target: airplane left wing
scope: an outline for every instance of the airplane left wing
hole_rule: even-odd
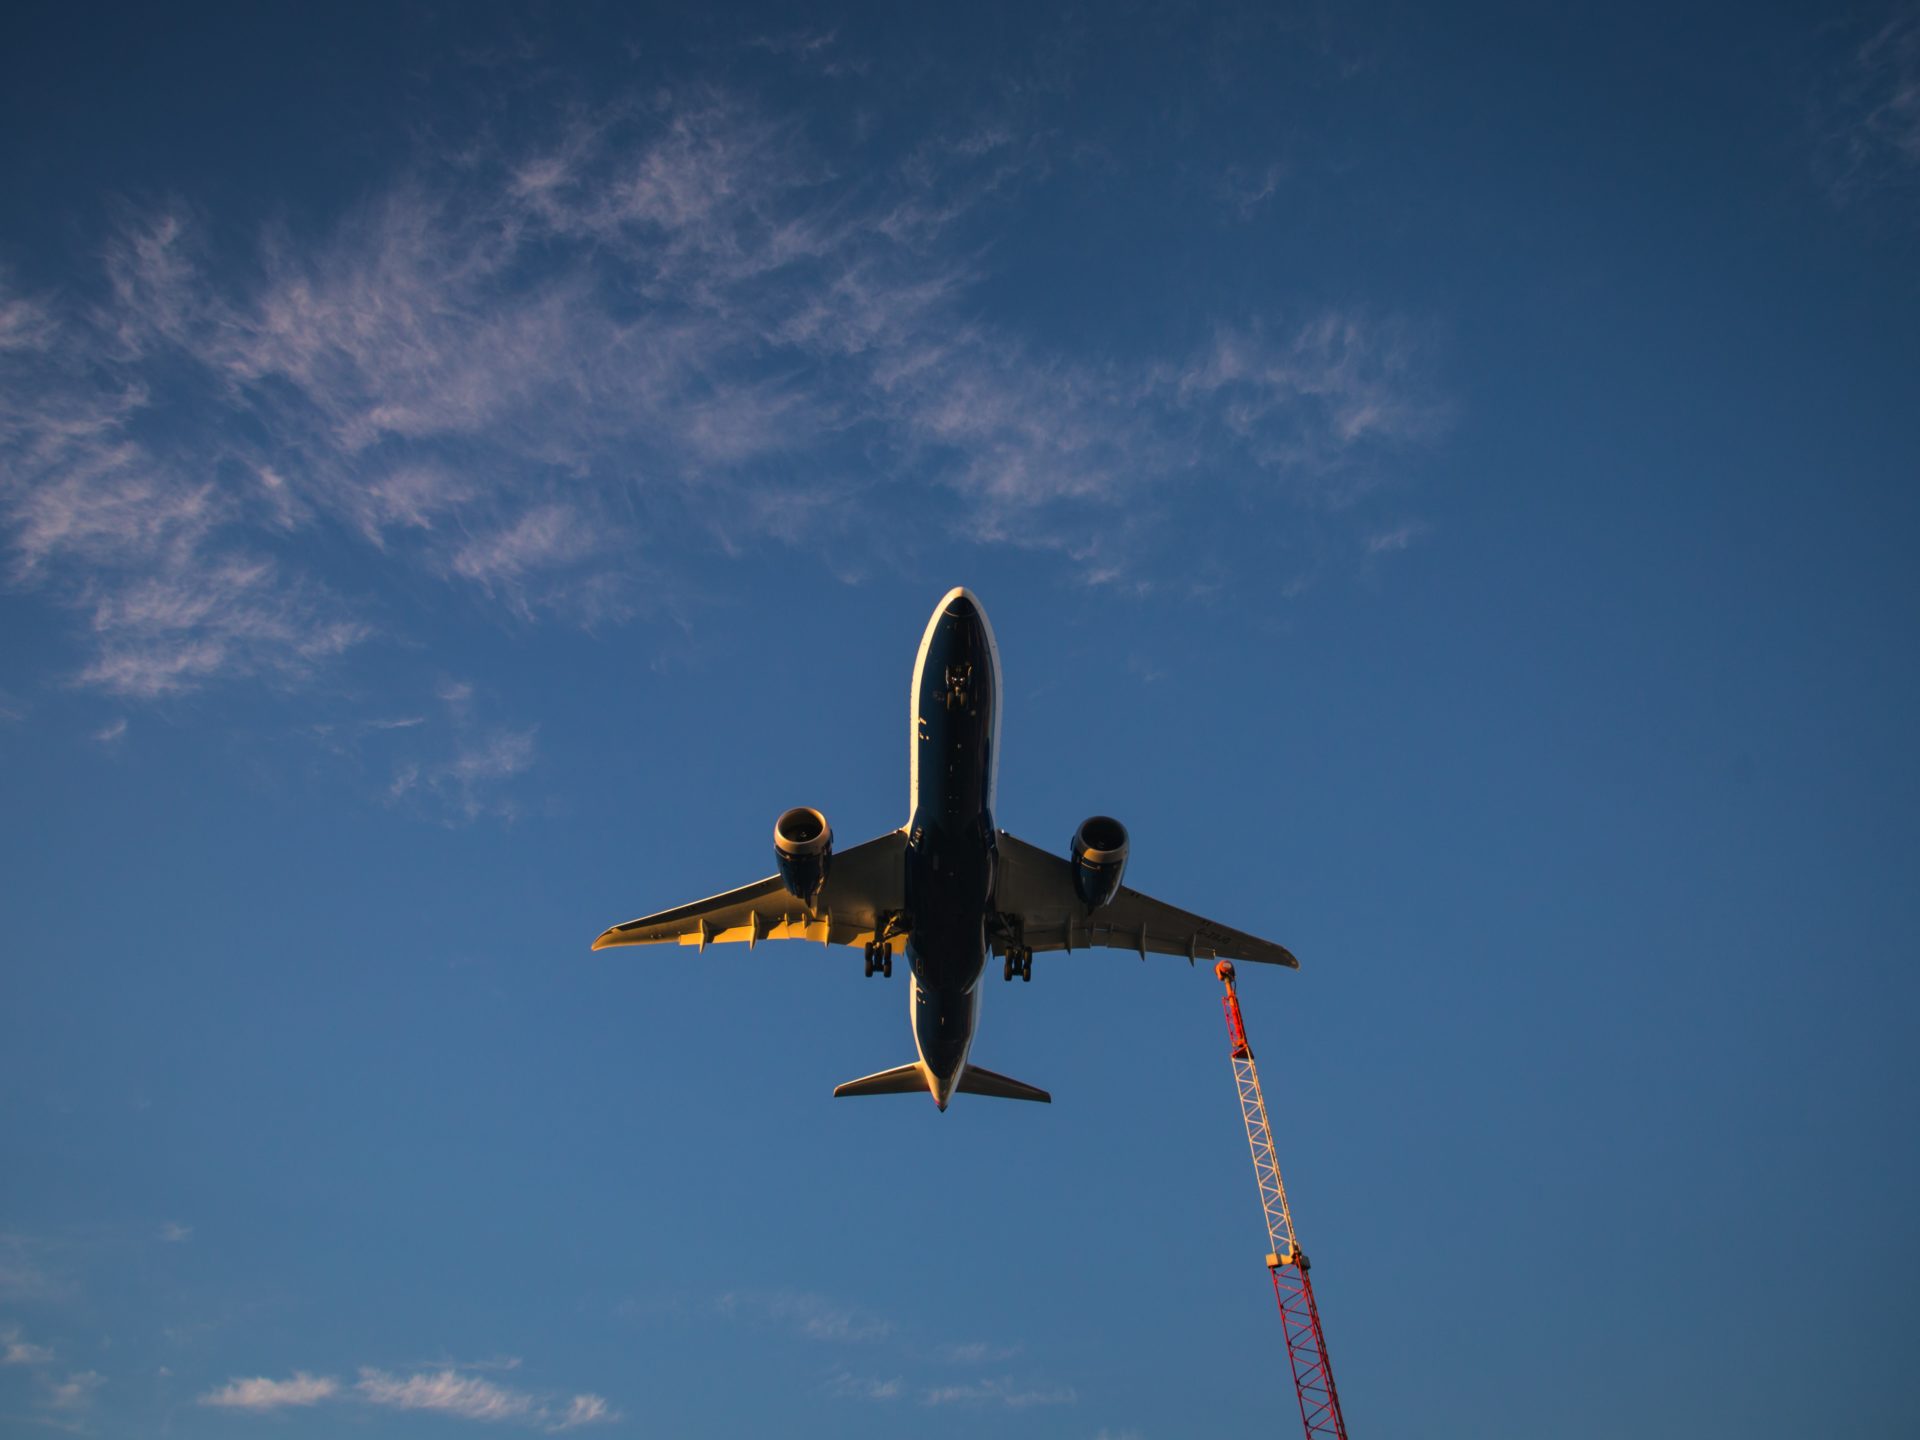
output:
[[[998,835],[999,858],[997,904],[1017,932],[1011,937],[1035,953],[1101,946],[1136,951],[1143,959],[1149,953],[1183,956],[1191,960],[1221,958],[1298,968],[1298,960],[1283,946],[1180,909],[1122,885],[1112,902],[1089,912],[1075,891],[1072,862],[1001,831]],[[995,953],[1005,954],[1007,938],[995,941]]]
[[[751,946],[761,939],[803,938],[829,944],[863,945],[881,938],[885,925],[903,910],[906,836],[903,831],[894,831],[832,856],[827,879],[811,912],[785,888],[778,874],[731,891],[609,928],[592,943],[595,950],[623,945],[669,943],[705,948],[708,943],[746,942]]]

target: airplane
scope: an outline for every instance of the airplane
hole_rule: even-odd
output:
[[[1299,965],[1288,949],[1153,899],[1120,883],[1129,854],[1128,830],[1111,816],[1092,815],[1077,828],[1064,858],[1018,839],[995,826],[1003,689],[999,650],[986,613],[974,593],[958,586],[943,596],[928,622],[914,664],[910,704],[910,817],[906,826],[837,854],[824,812],[803,806],[782,812],[773,828],[777,873],[743,887],[610,928],[593,941],[593,949],[660,942],[691,946],[788,938],[862,947],[866,976],[891,977],[896,949],[904,950],[911,972],[909,1013],[917,1060],[836,1086],[834,1097],[927,1092],[943,1113],[955,1093],[1051,1103],[1049,1092],[969,1063],[988,952],[1002,959],[1002,981],[1031,981],[1034,954],[1098,947],[1186,957]]]

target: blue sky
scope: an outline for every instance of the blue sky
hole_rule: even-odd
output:
[[[977,1060],[1054,1091],[1054,1106],[831,1101],[834,1083],[911,1058],[903,990],[818,947],[588,954],[603,926],[766,874],[775,813],[819,804],[845,844],[903,822],[912,648],[938,595],[966,583],[992,614],[1007,674],[1001,825],[1050,847],[1096,810],[1128,822],[1135,886],[1290,945],[1304,966],[1242,987],[1350,1426],[1363,1436],[1908,1435],[1914,1426],[1917,864],[1920,11],[1897,7],[1361,6],[637,12],[615,6],[16,11],[0,54],[0,782],[7,932],[0,987],[0,1430],[98,1435],[1023,1435],[1145,1440],[1293,1421],[1212,978],[1116,953],[1039,958],[1031,986],[989,985]]]

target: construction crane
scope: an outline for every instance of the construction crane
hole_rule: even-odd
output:
[[[1273,1143],[1266,1105],[1236,992],[1234,965],[1221,959],[1214,971],[1225,987],[1223,1005],[1231,1042],[1233,1071],[1271,1247],[1265,1259],[1276,1293],[1305,1436],[1347,1438],[1310,1279],[1308,1259],[1298,1242]]]

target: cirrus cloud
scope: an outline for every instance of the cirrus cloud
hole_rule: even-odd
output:
[[[651,536],[725,552],[870,534],[890,516],[933,514],[964,541],[1050,552],[1091,584],[1119,581],[1156,535],[1150,516],[1207,483],[1248,486],[1309,510],[1349,505],[1399,452],[1432,441],[1446,417],[1409,326],[1358,306],[1224,321],[1190,351],[1089,356],[982,314],[979,231],[998,222],[1006,198],[1047,168],[1042,141],[1000,120],[872,168],[811,145],[797,120],[711,86],[688,85],[669,98],[554,119],[527,142],[421,156],[319,230],[233,227],[180,202],[119,215],[90,302],[62,302],[0,276],[0,516],[13,586],[47,593],[79,617],[87,653],[73,680],[132,700],[159,699],[238,679],[303,684],[369,642],[405,640],[379,596],[423,575],[493,603],[518,623],[621,621],[659,603],[675,561]]]
[[[201,1396],[198,1403],[210,1407],[261,1412],[290,1407],[308,1407],[339,1395],[341,1387],[338,1381],[330,1377],[317,1377],[304,1372],[296,1373],[283,1381],[262,1377],[232,1380],[225,1386]]]

